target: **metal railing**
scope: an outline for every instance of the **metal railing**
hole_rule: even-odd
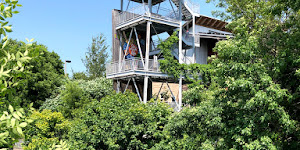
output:
[[[195,43],[196,44],[200,44],[200,38],[194,37],[192,33],[190,32],[189,32],[183,28],[182,27],[183,35],[184,36],[182,36],[185,41],[189,43],[185,43],[188,44],[193,44],[194,41]]]
[[[121,62],[121,64],[118,62],[113,62],[106,65],[106,74],[109,75],[115,74],[118,73],[122,73],[130,71],[146,71],[144,68],[144,66],[141,59],[135,58],[131,58],[133,59],[127,59]],[[153,59],[149,59],[148,69],[147,72],[153,72],[160,73],[159,67],[159,63],[158,61]]]
[[[189,32],[183,28],[182,27],[182,31],[183,35],[182,36],[185,41],[191,43],[189,44],[193,44],[194,40],[194,38],[192,34],[189,33],[191,32]],[[186,44],[188,44],[187,42]]]
[[[190,0],[184,0],[184,3],[195,13],[200,14],[200,4],[198,4]]]
[[[116,22],[117,25],[121,25],[128,22],[138,19],[141,17],[145,16],[145,17],[149,16],[148,6],[146,5],[139,5],[139,6],[131,8],[130,10],[126,11],[120,12]],[[161,19],[175,22],[179,22],[179,11],[176,10],[175,12],[172,10],[167,9],[162,7],[154,6],[152,8],[151,18],[157,18]]]

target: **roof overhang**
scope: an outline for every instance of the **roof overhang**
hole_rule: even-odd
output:
[[[195,18],[195,24],[201,26],[210,28],[222,31],[230,32],[231,31],[225,28],[225,27],[228,23],[224,21],[214,18],[202,15],[201,15]],[[190,27],[192,27],[193,24],[192,21],[190,21],[186,23],[185,26],[188,25]]]

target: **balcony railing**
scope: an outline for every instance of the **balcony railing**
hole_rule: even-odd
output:
[[[195,13],[200,14],[200,4],[196,3],[191,0],[184,0],[184,3]]]
[[[127,11],[120,12],[119,17],[118,15],[116,23],[118,27],[119,26],[123,24],[140,18],[149,16],[148,7],[149,6],[140,5],[138,6],[133,8]],[[179,13],[176,9],[175,11],[164,8],[163,7],[153,6],[152,9],[151,17],[174,22],[179,22]]]
[[[161,73],[159,69],[159,63],[158,61],[153,59],[149,59],[149,61],[148,70],[146,71],[144,68],[144,67],[143,63],[141,59],[134,58],[132,59],[127,59],[121,62],[122,63],[117,62],[113,62],[106,65],[106,73],[107,75],[111,75],[115,74],[128,72],[133,71],[138,71],[148,72]]]

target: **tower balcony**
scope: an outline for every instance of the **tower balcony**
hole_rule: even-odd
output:
[[[123,11],[119,12],[118,16],[116,16],[116,28],[117,30],[122,29],[120,30],[125,30],[134,26],[137,26],[137,29],[142,28],[142,30],[145,30],[147,21],[150,21],[155,24],[159,24],[157,31],[159,34],[160,30],[163,32],[170,30],[170,28],[173,29],[178,28],[180,24],[179,17],[179,11],[176,9],[169,10],[169,9],[158,6],[152,6],[152,12],[151,14],[149,10],[148,12],[148,6],[146,5],[139,5],[137,6],[130,9],[131,10]]]
[[[112,62],[107,64],[106,67],[106,77],[109,78],[128,78],[134,76],[142,76],[146,75],[154,77],[161,77],[165,78],[170,77],[166,74],[161,72],[159,68],[159,63],[157,60],[153,59],[149,59],[148,69],[145,69],[144,65],[142,60],[137,58],[133,58],[131,59],[127,59],[122,61],[121,63],[117,62]]]

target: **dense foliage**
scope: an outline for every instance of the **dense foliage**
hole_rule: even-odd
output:
[[[53,145],[57,145],[60,144],[60,140],[65,138],[67,133],[70,126],[70,122],[63,117],[62,113],[58,112],[52,112],[49,110],[43,110],[42,112],[38,112],[36,111],[31,114],[30,119],[35,120],[27,126],[26,135],[26,139],[25,139],[27,147],[26,145],[24,148],[25,150],[40,149],[38,148],[44,149],[48,149],[52,148]]]
[[[168,42],[160,44],[167,57],[162,62],[162,70],[168,73],[176,76],[183,75],[189,80],[190,73],[194,78],[194,82],[193,87],[190,91],[186,92],[185,101],[191,104],[198,103],[199,107],[193,108],[190,115],[187,114],[187,121],[183,119],[175,121],[179,126],[188,122],[193,125],[181,130],[166,140],[167,144],[175,143],[179,148],[186,149],[197,149],[197,147],[206,146],[206,148],[227,149],[296,149],[299,145],[299,119],[297,114],[299,110],[299,76],[296,75],[299,68],[299,44],[296,42],[299,35],[299,8],[291,5],[289,2],[277,1],[241,1],[221,0],[218,6],[227,7],[226,12],[232,21],[227,27],[234,33],[235,37],[218,43],[215,50],[218,54],[211,64],[207,65],[182,65],[176,62],[171,56],[168,46],[172,44]],[[212,103],[211,107],[203,119],[209,120],[205,122],[193,118],[197,113],[206,110],[202,106],[204,102]],[[201,80],[194,75],[195,70],[197,75],[201,74]],[[205,135],[209,135],[205,141],[201,140]],[[217,137],[210,142],[210,137]],[[185,110],[178,115],[179,118],[186,110]],[[198,126],[204,126],[199,129],[195,128]],[[219,118],[217,123],[213,119]],[[209,118],[214,115],[219,117]],[[189,142],[194,140],[199,143]],[[204,94],[201,97],[198,93]],[[202,130],[204,127],[209,129]],[[189,119],[188,116],[194,116]],[[210,132],[215,130],[219,132]],[[208,68],[205,72],[204,68]]]
[[[161,70],[176,77],[184,76],[187,81],[192,82],[189,86],[189,90],[184,93],[184,102],[191,105],[176,113],[167,105],[156,101],[151,101],[146,104],[140,103],[138,97],[132,93],[115,93],[112,89],[112,81],[104,78],[105,74],[105,63],[107,58],[105,40],[103,36],[94,39],[85,60],[89,77],[82,73],[74,74],[74,80],[63,79],[62,63],[57,54],[48,51],[46,47],[37,43],[27,44],[14,40],[7,40],[6,32],[11,32],[11,27],[7,25],[6,18],[17,12],[13,10],[19,5],[17,0],[8,0],[0,3],[0,16],[1,30],[0,35],[5,35],[1,42],[0,63],[0,148],[12,148],[14,143],[24,137],[25,143],[24,149],[147,149],[296,149],[300,146],[299,115],[300,74],[299,33],[299,2],[276,0],[267,1],[223,0],[218,0],[218,6],[226,8],[226,12],[219,14],[232,20],[227,27],[234,33],[234,38],[218,42],[215,48],[217,55],[208,65],[192,64],[193,65],[180,64],[172,55],[170,49],[178,40],[176,33],[158,46],[161,50],[165,59],[160,61]],[[39,111],[26,107],[31,101]]]
[[[46,100],[40,108],[41,110],[46,109],[48,109],[54,111],[62,111],[62,109],[73,111],[74,108],[78,108],[82,105],[92,100],[93,99],[100,101],[101,98],[109,94],[113,91],[112,86],[112,81],[108,79],[104,78],[95,78],[97,79],[89,80],[72,80],[68,82],[64,85],[58,88],[52,92],[52,96]]]
[[[70,142],[74,144],[72,149],[149,149],[157,143],[164,137],[163,128],[168,121],[168,117],[171,113],[170,107],[160,103],[156,104],[153,103],[145,104],[140,103],[138,97],[134,93],[118,94],[114,93],[111,95],[107,96],[100,101],[93,101],[84,107],[83,112],[78,114],[77,118],[74,122],[74,124],[71,128],[69,134]]]
[[[56,53],[48,51],[46,46],[40,44],[34,43],[30,44],[30,47],[27,48],[28,56],[32,58],[26,65],[31,66],[27,70],[28,72],[21,78],[19,78],[23,80],[19,84],[17,88],[17,92],[14,98],[15,105],[27,105],[33,102],[36,109],[44,102],[46,98],[50,97],[53,90],[57,87],[61,86],[63,82],[63,64],[59,57]],[[5,50],[11,53],[24,52],[26,51],[26,43],[15,40],[9,40],[9,44],[6,45]]]

